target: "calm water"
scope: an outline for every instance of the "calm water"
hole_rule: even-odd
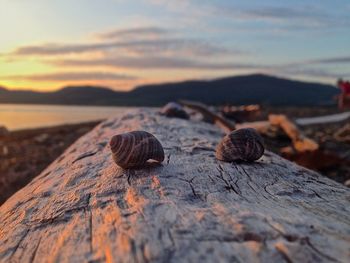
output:
[[[3,125],[8,128],[6,129],[13,130],[42,127],[52,126],[64,124],[69,124],[104,119],[126,110],[129,108],[125,107],[105,107],[83,106],[62,106],[34,105],[12,104],[0,104],[0,126]]]

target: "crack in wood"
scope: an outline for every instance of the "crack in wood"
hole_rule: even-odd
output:
[[[166,162],[168,166],[170,162],[170,160],[171,154],[169,153],[167,156],[167,161]]]
[[[130,187],[131,185],[131,171],[129,170],[127,170],[127,182]]]
[[[13,251],[12,252],[9,259],[11,261],[12,258],[20,246],[21,244],[24,240],[28,234],[31,230],[32,229],[26,229],[24,235],[23,234],[16,246],[11,249],[11,248],[9,249]]]
[[[201,199],[200,195],[198,195],[196,191],[194,186],[193,185],[193,180],[194,180],[196,176],[188,180],[181,178],[177,178],[178,180],[183,181],[189,184],[191,190],[194,197],[198,199]]]
[[[88,210],[89,218],[89,227],[90,243],[90,250],[91,256],[93,253],[93,223],[92,212],[90,204],[91,196],[92,196],[90,192],[87,197],[87,202],[86,209]]]
[[[334,262],[339,262],[338,260],[322,252],[314,246],[311,242],[309,237],[307,236],[303,236],[301,237],[296,235],[290,234],[285,233],[275,227],[266,219],[264,221],[282,237],[289,242],[296,242],[305,243],[313,250],[318,254],[327,259]],[[279,251],[280,253],[284,253],[283,251]]]
[[[140,246],[141,253],[143,261],[143,262],[148,263],[149,263],[149,260],[147,256],[146,255],[145,247],[145,243],[141,243]]]
[[[305,242],[309,245],[310,249],[311,248],[317,253],[323,257],[331,261],[336,262],[341,262],[336,259],[324,253],[315,247],[311,242],[309,237],[305,237],[301,239],[306,241]]]
[[[275,178],[274,181],[268,184],[264,185],[263,189],[264,189],[265,192],[269,195],[274,198],[276,198],[275,195],[274,195],[267,190],[268,187],[272,186],[278,182],[277,178],[276,180]]]
[[[35,230],[45,227],[46,227],[52,224],[64,223],[70,221],[73,215],[82,211],[84,211],[88,209],[89,203],[88,203],[90,199],[91,193],[87,194],[87,195],[83,205],[75,207],[62,211],[56,215],[52,217],[36,220],[30,221],[27,223],[30,227],[34,227]]]
[[[243,243],[252,241],[259,242],[263,242],[264,239],[259,235],[255,233],[251,232],[245,232],[235,236],[217,236],[206,238],[208,237],[202,238],[197,238],[196,240],[200,242],[208,242],[217,241],[223,243]]]
[[[217,167],[217,169],[219,172],[219,176],[216,176],[225,183],[225,189],[229,191],[232,191],[237,195],[245,199],[247,199],[246,198],[242,196],[242,193],[237,183],[239,179],[238,177],[234,182],[230,174],[228,174],[228,175],[230,179],[236,187],[236,188],[224,178],[224,174],[225,172],[221,164],[220,163]]]
[[[330,200],[327,200],[324,198],[314,190],[312,189],[310,190],[319,198],[327,202]]]
[[[169,228],[167,228],[167,232],[170,240],[173,246],[175,246],[175,242],[173,236],[171,232],[171,229]]]
[[[41,242],[42,237],[40,237],[38,242],[34,249],[33,253],[29,260],[29,262],[32,262],[30,263],[34,262],[34,261],[36,257],[37,252]]]
[[[88,157],[94,156],[97,152],[97,151],[93,152],[87,152],[80,155],[71,163],[73,164],[78,161]]]

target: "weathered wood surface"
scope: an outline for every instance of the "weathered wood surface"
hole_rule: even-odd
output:
[[[350,112],[344,112],[340,113],[329,115],[315,117],[303,118],[299,118],[295,120],[296,123],[301,126],[311,125],[318,124],[323,124],[340,122],[344,122],[350,119]]]
[[[233,164],[221,162],[214,158],[214,149],[223,134],[217,127],[204,123],[168,118],[157,115],[154,110],[134,111],[108,120],[80,139],[27,186],[18,192],[0,207],[0,262],[220,262],[348,262],[350,255],[350,189],[268,152],[258,162],[251,164]],[[112,134],[141,129],[153,133],[163,144],[167,157],[162,166],[151,166],[137,170],[123,170],[113,163],[107,143]]]

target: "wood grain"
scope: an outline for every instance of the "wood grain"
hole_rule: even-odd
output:
[[[0,262],[7,262],[312,262],[347,262],[350,257],[350,190],[344,186],[294,164],[268,152],[257,162],[252,164],[223,163],[214,158],[215,147],[223,135],[219,129],[209,124],[159,116],[154,110],[145,109],[132,111],[104,122],[79,140],[28,185],[13,196],[0,207]],[[155,135],[164,146],[166,158],[161,166],[150,165],[139,170],[122,170],[113,162],[107,143],[112,135],[133,130],[145,130]]]

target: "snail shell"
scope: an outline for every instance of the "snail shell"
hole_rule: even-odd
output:
[[[160,142],[151,134],[145,131],[134,131],[125,133],[113,136],[110,141],[110,146],[112,153],[113,158],[116,164],[123,168],[139,167],[145,164],[149,160],[154,160],[160,162],[164,161],[164,151],[162,146]]]
[[[185,119],[189,119],[189,115],[187,113],[180,104],[174,102],[170,102],[164,106],[160,112],[160,114],[161,114],[168,117],[173,117]]]
[[[216,152],[216,158],[220,160],[228,162],[237,161],[246,161],[251,162],[256,160],[260,158],[264,153],[264,147],[262,138],[255,129],[249,128],[245,128],[234,131],[224,137],[217,147]]]

